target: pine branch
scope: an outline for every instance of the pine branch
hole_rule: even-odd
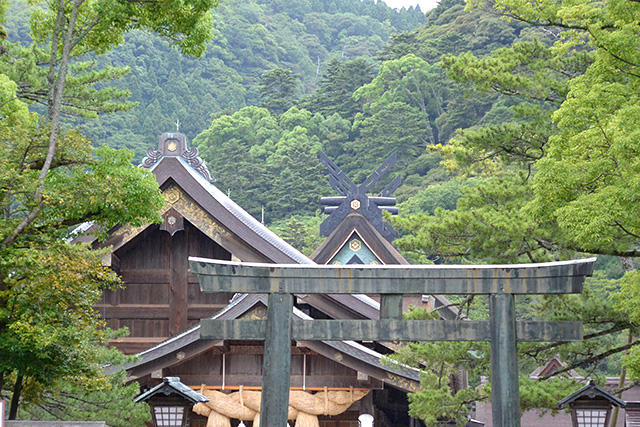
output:
[[[585,365],[588,365],[606,358],[612,355],[629,349],[635,346],[640,344],[640,340],[629,344],[611,349],[607,351],[580,361],[574,363],[562,369],[549,374],[545,376],[540,377],[541,381],[557,375],[567,372]]]
[[[628,323],[622,323],[624,324],[619,324],[609,329],[602,331],[586,335],[583,338],[583,342],[584,341],[602,336],[611,334],[625,330],[635,326]],[[524,352],[527,355],[537,360],[538,355],[543,351],[549,350],[566,344],[566,342],[555,342],[553,343],[546,344]]]

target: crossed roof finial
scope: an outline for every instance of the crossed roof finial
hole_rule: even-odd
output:
[[[395,152],[385,160],[379,168],[370,175],[361,185],[356,185],[324,152],[319,152],[319,158],[329,172],[329,182],[333,189],[339,193],[342,197],[321,197],[321,203],[327,205],[324,212],[330,215],[320,226],[320,235],[329,235],[340,223],[346,216],[355,211],[360,213],[373,224],[376,230],[390,242],[395,238],[396,232],[390,224],[383,220],[382,209],[397,215],[398,210],[395,206],[396,199],[390,196],[401,184],[402,180],[400,175],[396,176],[376,197],[368,197],[367,192],[397,163],[397,156]]]

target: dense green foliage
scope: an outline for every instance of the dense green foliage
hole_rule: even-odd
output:
[[[98,387],[90,383],[63,383],[54,391],[46,390],[35,405],[30,405],[26,409],[29,419],[46,420],[62,420],[75,421],[79,420],[94,421],[107,421],[109,426],[118,427],[124,427],[148,425],[150,421],[150,412],[148,406],[142,403],[134,403],[134,399],[140,392],[139,385],[135,382],[127,384],[126,372],[122,371],[106,378],[103,387]],[[104,361],[113,361],[112,356],[106,355]]]
[[[424,14],[413,8],[394,11],[382,2],[351,0],[311,1],[226,0],[212,12],[213,20],[212,39],[207,45],[207,50],[197,59],[183,55],[171,48],[168,42],[150,34],[137,31],[129,32],[123,45],[97,58],[99,66],[128,67],[131,72],[116,84],[117,89],[130,91],[129,102],[139,103],[134,110],[116,115],[101,115],[97,121],[80,122],[92,140],[107,143],[114,148],[133,148],[139,161],[149,146],[154,146],[157,135],[174,129],[177,119],[181,122],[180,130],[192,139],[209,126],[211,114],[236,111],[246,106],[261,106],[259,88],[263,73],[276,69],[290,70],[300,78],[295,94],[299,96],[312,92],[332,58],[352,60],[361,57],[374,57],[392,33],[412,29],[424,21]],[[28,36],[24,22],[27,7],[20,1],[11,4],[10,15],[19,18],[6,24],[9,41],[28,41]]]
[[[0,224],[0,397],[10,399],[8,419],[16,419],[19,410],[28,411],[38,405],[55,417],[74,418],[79,416],[81,394],[93,392],[96,403],[107,410],[100,415],[112,425],[143,425],[148,416],[141,405],[121,414],[121,400],[130,400],[135,387],[125,386],[122,376],[106,378],[102,370],[105,363],[122,361],[119,352],[104,347],[112,335],[93,308],[104,289],[118,286],[121,279],[101,262],[108,250],[93,250],[85,244],[72,244],[73,230],[82,224],[92,222],[99,238],[118,223],[142,224],[160,220],[159,211],[165,201],[151,172],[132,166],[133,152],[129,150],[118,151],[105,146],[95,149],[83,134],[69,126],[64,117],[70,115],[94,117],[98,114],[129,109],[133,104],[118,102],[124,95],[123,91],[98,85],[123,75],[125,70],[109,67],[95,69],[96,61],[85,60],[87,56],[99,55],[123,42],[124,31],[137,29],[157,32],[186,53],[200,55],[209,36],[211,1],[170,3],[75,0],[71,2],[34,3],[30,18],[30,34],[34,41],[25,46],[5,40],[0,42],[0,185],[2,220]],[[43,115],[28,111],[25,101],[39,104],[44,107]],[[7,1],[0,2],[0,22],[4,22]],[[88,410],[96,413],[97,405]]]
[[[426,17],[433,22],[412,32],[394,36],[380,56],[385,61],[376,63],[366,56],[351,60],[334,55],[315,83],[313,92],[306,96],[293,93],[277,99],[283,106],[295,104],[294,112],[308,111],[312,114],[297,114],[296,124],[308,130],[307,135],[318,140],[307,152],[308,161],[319,163],[313,158],[318,150],[323,150],[357,183],[379,166],[379,162],[395,151],[398,155],[398,170],[405,176],[404,184],[397,192],[400,201],[405,201],[430,185],[446,182],[452,176],[439,166],[440,155],[427,149],[436,144],[445,144],[458,127],[467,127],[477,123],[500,123],[503,118],[510,115],[508,100],[479,91],[471,91],[448,77],[438,58],[447,52],[444,44],[439,52],[434,46],[427,52],[421,50],[422,40],[437,34],[459,39],[459,49],[484,54],[487,50],[467,28],[475,24],[489,44],[510,43],[517,40],[524,27],[510,24],[485,14],[469,15],[459,3],[453,3],[448,10],[446,5],[441,5]],[[211,127],[195,139],[221,188],[228,191],[239,204],[258,217],[262,205],[267,207],[266,222],[285,220],[289,215],[310,215],[319,196],[332,194],[320,170],[301,172],[295,170],[297,163],[301,169],[310,167],[304,162],[290,162],[292,170],[276,172],[281,176],[273,177],[275,164],[270,157],[273,147],[280,146],[281,131],[272,126],[281,119],[282,109],[263,104],[269,111],[270,118],[252,115],[253,124],[244,123],[240,129],[234,124],[238,113],[215,114]],[[264,77],[284,72],[295,73],[300,69],[290,67],[270,70]],[[288,194],[279,187],[290,185],[297,190],[281,200],[279,194]],[[460,194],[456,189],[448,198],[450,208]],[[263,79],[256,87],[263,92],[268,85]],[[229,122],[234,135],[221,133],[220,129],[227,129]],[[301,71],[299,87],[304,87],[305,73]],[[296,183],[297,176],[304,178],[304,184]],[[236,168],[229,159],[237,159]],[[447,183],[445,192],[453,187]]]
[[[266,108],[246,107],[231,115],[223,115],[213,120],[211,127],[197,137],[194,142],[200,149],[200,153],[214,171],[221,189],[228,192],[233,199],[257,217],[264,206],[266,217],[269,221],[286,218],[295,213],[309,213],[309,207],[317,204],[317,195],[328,192],[328,184],[323,176],[324,170],[316,157],[322,146],[321,141],[333,140],[337,143],[343,142],[348,136],[349,123],[335,114],[327,118],[318,113],[314,114],[294,107],[279,116],[273,116]]]
[[[637,81],[637,21],[640,8],[627,2],[573,3],[535,2],[536,6],[516,0],[472,3],[477,14],[485,7],[530,26],[510,47],[493,50],[488,54],[466,52],[445,56],[441,63],[453,80],[499,97],[493,108],[497,122],[478,122],[473,127],[457,132],[447,145],[437,147],[450,171],[457,172],[461,195],[455,206],[401,218],[395,223],[409,233],[397,243],[418,259],[466,262],[533,262],[581,256],[581,252],[620,256],[624,270],[634,269],[631,258],[638,255],[636,184],[636,128],[632,124],[637,102],[633,95]],[[581,319],[585,325],[586,341],[574,345],[519,346],[521,369],[532,368],[529,357],[541,364],[551,351],[560,353],[571,369],[582,369],[584,375],[599,376],[615,374],[620,368],[621,355],[629,351],[626,360],[632,374],[637,377],[638,341],[633,332],[637,319],[637,272],[629,271],[622,280],[593,279],[581,297],[546,298],[532,307],[522,300],[521,314],[550,319]],[[422,393],[420,413],[427,418],[437,407],[428,390]],[[527,406],[540,383],[525,382],[523,408]],[[403,39],[403,49],[417,53],[425,48]],[[567,393],[558,387],[553,394],[558,399]],[[532,37],[542,26],[545,34]],[[618,295],[619,305],[610,296]]]
[[[156,219],[157,211],[163,202],[154,179],[150,174],[131,165],[132,153],[103,147],[95,151],[89,142],[77,132],[68,130],[61,133],[57,139],[57,156],[43,186],[43,201],[35,219],[8,244],[0,249],[0,396],[11,397],[5,393],[12,388],[12,415],[14,416],[20,394],[25,409],[62,387],[88,388],[105,393],[117,386],[116,396],[123,391],[122,384],[114,383],[103,377],[101,368],[105,363],[121,358],[116,351],[105,351],[106,340],[112,336],[92,308],[105,288],[117,286],[120,282],[114,272],[102,266],[103,251],[94,251],[82,244],[72,245],[67,241],[74,226],[90,220],[106,230],[125,218],[134,223]],[[26,105],[15,99],[17,85],[4,75],[0,75],[0,131],[2,138],[0,153],[0,179],[3,219],[0,229],[0,239],[6,242],[28,213],[34,209],[34,196],[38,186],[38,165],[42,165],[46,156],[49,127],[44,119],[27,111]],[[129,417],[140,417],[140,410],[130,411]],[[126,425],[134,419],[127,419],[118,425]],[[133,392],[127,388],[127,396]]]

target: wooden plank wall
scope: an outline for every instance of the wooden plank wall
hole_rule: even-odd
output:
[[[155,226],[150,227],[114,254],[120,259],[120,273],[125,283],[125,289],[105,291],[101,303],[95,307],[107,321],[108,328],[117,329],[127,326],[130,336],[113,343],[126,353],[134,353],[145,349],[198,324],[201,318],[210,316],[228,304],[231,294],[200,293],[198,277],[188,272],[188,256],[230,260],[231,254],[192,225],[185,219],[185,230],[176,232],[173,236]]]
[[[225,348],[214,349],[173,367],[163,370],[163,376],[178,376],[184,384],[195,386],[203,384],[210,386],[221,386],[223,382],[223,351],[225,355],[224,383],[226,387],[258,387],[262,386],[263,350],[262,342],[255,342],[229,346]],[[352,387],[356,388],[369,386],[358,380],[356,371],[313,352],[292,347],[291,374],[290,387],[301,387],[305,384],[307,388],[319,387]]]

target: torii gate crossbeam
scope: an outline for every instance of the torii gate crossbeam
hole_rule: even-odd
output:
[[[517,341],[577,341],[582,339],[582,325],[578,322],[515,322],[514,294],[553,294],[580,293],[586,276],[592,276],[595,258],[551,263],[507,265],[471,265],[352,266],[256,264],[194,258],[190,258],[191,271],[199,276],[201,289],[205,292],[233,292],[269,294],[267,321],[202,319],[201,337],[215,339],[265,339],[261,412],[261,427],[283,426],[287,420],[290,366],[290,340],[389,340],[393,341],[476,340],[491,342],[491,368],[493,421],[495,427],[520,427],[520,406],[517,359]],[[400,321],[399,303],[402,294],[490,294],[490,322],[458,321]],[[355,294],[381,294],[381,317],[379,321],[357,320],[292,321],[293,294],[308,294],[312,293]]]

